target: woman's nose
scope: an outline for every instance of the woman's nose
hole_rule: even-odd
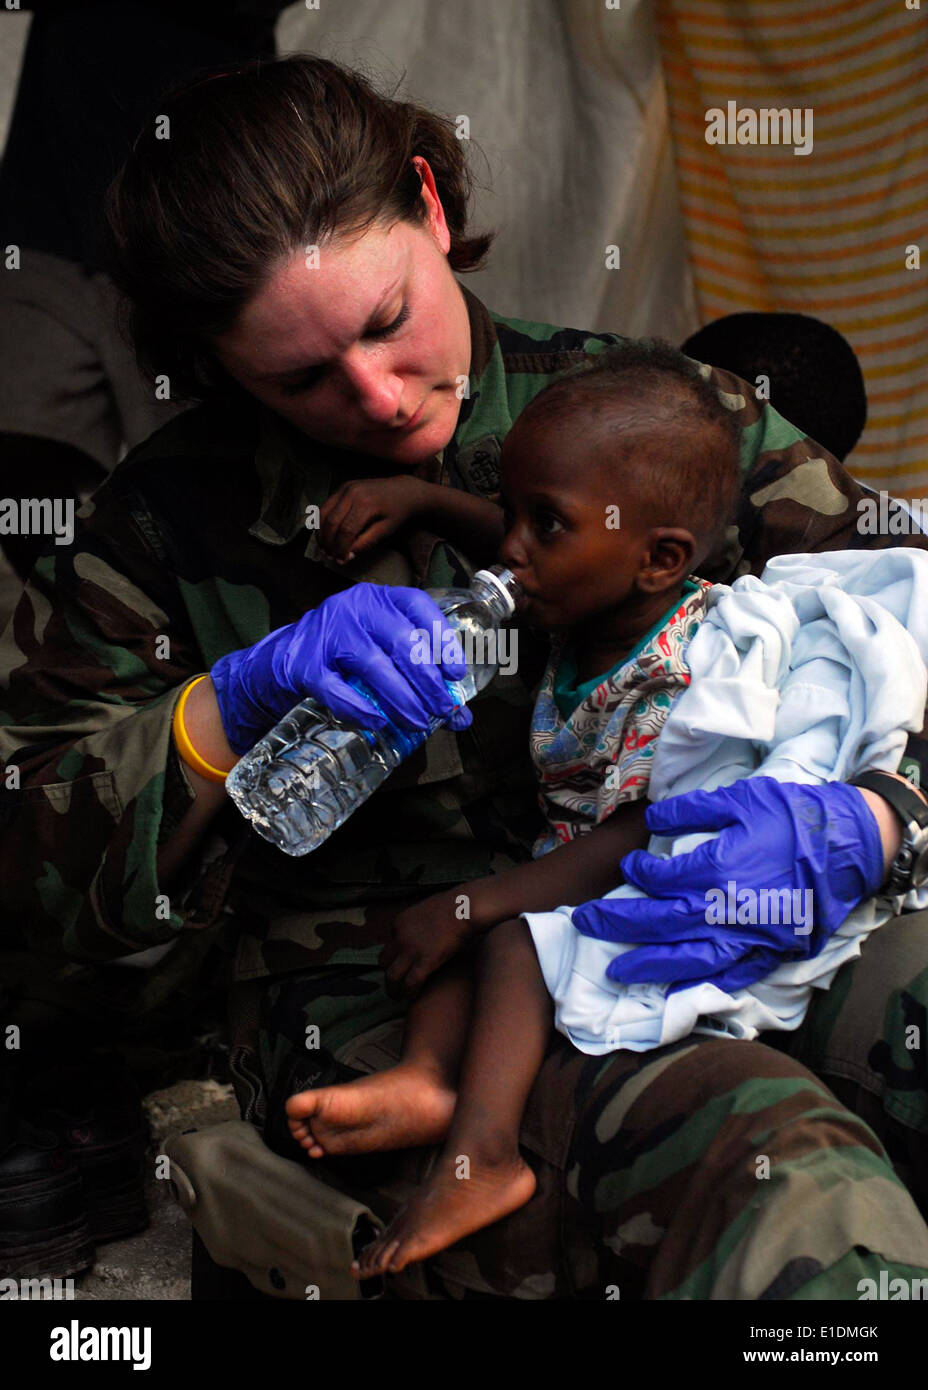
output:
[[[397,416],[404,387],[403,379],[394,373],[389,366],[356,345],[356,349],[349,350],[341,359],[342,372],[361,411],[374,426],[391,425]]]

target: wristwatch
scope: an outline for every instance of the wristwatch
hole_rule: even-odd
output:
[[[883,892],[893,896],[907,894],[911,889],[921,887],[928,879],[928,806],[907,782],[880,771],[867,771],[851,779],[849,784],[876,793],[890,803],[900,818],[903,828],[902,844],[889,870],[889,876]]]

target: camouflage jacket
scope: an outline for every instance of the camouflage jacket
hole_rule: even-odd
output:
[[[47,545],[0,642],[0,871],[6,941],[84,961],[112,959],[170,939],[183,927],[224,924],[238,941],[237,971],[241,979],[320,964],[361,964],[375,960],[380,943],[366,927],[368,913],[527,860],[542,825],[528,745],[532,698],[545,666],[547,645],[540,636],[520,632],[518,672],[493,681],[474,703],[474,726],[460,734],[438,731],[324,846],[305,859],[290,859],[259,838],[228,802],[168,895],[157,882],[156,855],[195,798],[170,735],[173,709],[185,684],[227,651],[249,645],[357,580],[430,587],[467,581],[474,567],[463,552],[429,532],[408,527],[345,567],[327,562],[306,522],[308,505],[319,504],[347,477],[369,475],[382,466],[369,457],[322,447],[243,393],[238,401],[205,404],[177,417],[133,450],[79,512],[71,545]],[[700,570],[713,581],[760,569],[774,553],[897,543],[896,537],[858,535],[856,502],[865,494],[836,461],[795,430],[734,377],[719,371],[713,377],[743,424],[744,503],[724,549]],[[500,444],[523,406],[558,373],[621,339],[494,315],[463,285],[472,335],[471,379],[452,441],[419,471],[429,479],[495,498]]]

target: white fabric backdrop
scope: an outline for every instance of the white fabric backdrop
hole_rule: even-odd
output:
[[[483,151],[472,150],[471,165],[480,184],[474,203],[475,226],[500,228],[487,270],[467,277],[468,286],[498,312],[574,327],[639,335],[657,332],[679,343],[697,326],[677,198],[662,77],[650,0],[623,0],[619,10],[606,10],[604,0],[321,0],[318,11],[294,3],[281,16],[277,29],[280,52],[307,51],[371,69],[388,91],[403,77],[402,95],[452,116],[468,114],[473,138]],[[5,137],[30,15],[4,14],[0,23],[0,144]],[[612,243],[620,247],[621,269],[605,269],[605,248]]]
[[[465,0],[436,4],[434,0],[321,0],[318,12],[294,4],[281,17],[277,31],[281,51],[308,50],[350,64],[368,65],[387,80],[403,78],[403,95],[452,116],[469,115],[472,138],[484,153],[472,151],[471,166],[479,182],[492,185],[475,196],[475,225],[498,227],[500,232],[486,270],[467,277],[468,285],[496,311],[566,326],[638,334],[659,333],[679,343],[697,326],[678,203],[662,75],[650,0],[624,0],[619,10],[607,10],[603,0]],[[605,269],[605,248],[611,243],[620,246],[621,270]]]

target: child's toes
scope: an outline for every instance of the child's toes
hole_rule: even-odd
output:
[[[285,1111],[291,1119],[296,1119],[312,1111],[315,1104],[315,1097],[311,1090],[292,1094],[285,1102]]]
[[[288,1122],[291,1133],[296,1142],[305,1150],[310,1157],[317,1158],[324,1156],[324,1151],[315,1138],[307,1125],[290,1120]]]

